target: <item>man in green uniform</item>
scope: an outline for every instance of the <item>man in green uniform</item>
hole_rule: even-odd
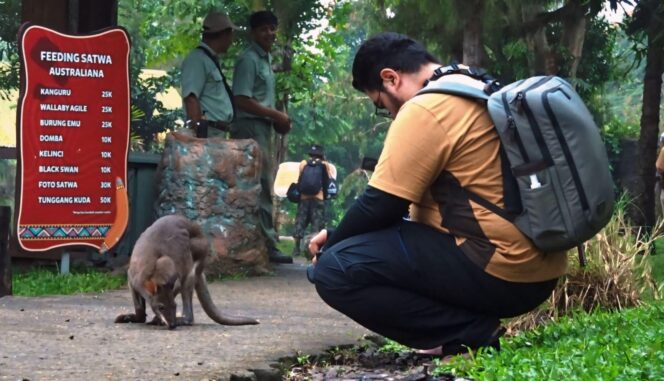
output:
[[[198,46],[190,52],[183,62],[181,69],[181,86],[184,110],[187,118],[187,127],[194,129],[198,137],[221,136],[227,131],[234,116],[233,98],[231,90],[220,67],[218,60],[219,55],[226,52],[233,42],[234,32],[237,28],[225,14],[218,12],[210,12],[203,21],[202,40]]]
[[[261,148],[262,161],[260,207],[260,223],[267,239],[267,250],[271,262],[280,263],[292,263],[292,258],[281,253],[276,247],[276,234],[273,224],[273,206],[271,188],[274,182],[273,167],[273,154],[271,144],[274,129],[280,133],[286,133],[290,130],[291,124],[289,116],[275,108],[275,79],[271,64],[271,58],[270,51],[275,41],[278,22],[277,18],[271,11],[260,11],[252,14],[249,19],[251,40],[247,49],[237,59],[233,79],[233,91],[238,111],[236,119],[231,128],[231,138],[238,139],[255,139]]]

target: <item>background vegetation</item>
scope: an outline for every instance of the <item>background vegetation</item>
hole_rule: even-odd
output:
[[[13,294],[19,296],[31,296],[64,295],[95,292],[96,293],[117,289],[127,284],[126,275],[113,275],[107,272],[102,272],[87,268],[73,269],[70,274],[60,274],[58,270],[53,268],[40,267],[18,272],[13,274]]]
[[[639,139],[647,129],[649,142],[640,146],[638,159],[643,187],[630,191],[638,208],[648,211],[637,214],[637,225],[654,225],[654,197],[644,189],[652,189],[658,122],[642,125],[641,114],[648,52],[662,47],[651,43],[661,40],[652,30],[660,20],[641,16],[659,13],[657,1],[545,0],[530,1],[508,0],[474,0],[469,3],[456,0],[428,0],[415,2],[402,0],[233,0],[119,0],[118,20],[131,34],[132,133],[134,149],[159,152],[159,133],[174,129],[182,120],[181,109],[167,109],[156,95],[170,87],[179,88],[179,66],[182,59],[200,38],[200,24],[209,9],[224,10],[239,25],[246,28],[248,15],[256,9],[272,8],[280,18],[280,30],[274,54],[278,80],[279,107],[288,111],[294,122],[293,132],[273,143],[278,147],[276,161],[301,160],[312,142],[326,145],[328,159],[337,166],[343,193],[334,201],[330,220],[336,222],[366,182],[366,174],[358,170],[363,157],[378,157],[388,123],[373,114],[372,106],[364,96],[351,88],[349,70],[355,50],[366,37],[379,31],[390,30],[406,33],[422,41],[443,63],[461,61],[482,66],[506,83],[534,74],[557,74],[573,82],[588,104],[604,134],[612,158],[617,159],[623,138]],[[18,60],[15,37],[20,17],[20,0],[1,0],[0,6],[0,95],[6,98],[18,85]],[[246,46],[247,35],[245,30],[237,33],[236,42],[223,60],[224,71],[231,78],[235,56]],[[647,10],[619,22],[606,19],[625,7],[632,8]],[[165,70],[166,76],[147,78],[140,73],[145,68]],[[293,206],[284,203],[284,211],[292,216]],[[9,162],[0,165],[9,170]]]

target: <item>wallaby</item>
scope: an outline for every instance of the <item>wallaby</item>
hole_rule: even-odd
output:
[[[132,253],[128,270],[128,281],[135,308],[135,314],[121,314],[115,319],[115,323],[146,323],[146,299],[155,315],[152,321],[147,324],[164,325],[173,330],[178,325],[191,325],[194,321],[192,301],[194,288],[205,313],[217,323],[225,325],[237,325],[258,324],[257,320],[251,318],[226,316],[219,311],[212,301],[203,272],[208,250],[207,242],[199,225],[182,216],[176,215],[168,215],[160,218],[144,231],[137,240]],[[174,298],[181,292],[183,306],[182,317],[176,317],[177,304]]]

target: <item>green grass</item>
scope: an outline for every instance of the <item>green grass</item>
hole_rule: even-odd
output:
[[[277,248],[283,253],[289,256],[291,255],[294,247],[294,242],[295,241],[282,239],[278,242],[277,243]],[[304,248],[303,249],[304,244],[302,242],[301,244],[301,248],[299,249],[303,250]]]
[[[661,238],[655,241],[655,255],[649,256],[652,270],[652,275],[655,280],[660,284],[664,284],[664,238]]]
[[[110,273],[97,271],[90,269],[72,270],[71,274],[61,275],[54,269],[37,268],[32,270],[13,274],[13,282],[12,286],[14,295],[21,296],[67,295],[81,293],[96,293],[119,288],[125,285],[127,281],[125,275],[111,275]]]
[[[660,284],[664,284],[664,253],[656,255],[650,256],[650,262],[652,271],[652,275],[655,280]]]
[[[654,302],[647,306],[611,313],[580,314],[572,318],[566,318],[557,323],[526,332],[513,338],[501,341],[502,348],[500,352],[482,351],[473,359],[456,358],[448,364],[438,365],[436,372],[449,373],[477,380],[608,380],[664,380],[664,302]]]

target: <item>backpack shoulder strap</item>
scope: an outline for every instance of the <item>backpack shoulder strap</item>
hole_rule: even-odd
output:
[[[471,67],[466,69],[458,67],[457,65],[444,66],[435,70],[434,74],[424,87],[416,95],[432,93],[447,94],[462,97],[487,101],[492,94],[500,89],[500,83],[485,72]],[[471,200],[508,221],[513,222],[517,214],[520,213],[521,206],[518,196],[518,190],[515,179],[510,170],[509,163],[503,149],[501,144],[500,155],[501,153],[501,172],[503,176],[503,193],[505,205],[504,209],[496,205],[473,192],[458,185],[467,196]],[[462,83],[450,81],[439,81],[440,78],[452,74],[462,74],[483,82],[486,85],[481,89]]]
[[[330,179],[328,172],[328,168],[326,164],[322,159],[318,162],[320,163],[322,178],[322,190],[324,195],[324,199],[328,199],[328,187]]]
[[[452,64],[447,66],[437,68],[430,79],[426,82],[425,87],[417,94],[432,93],[441,93],[455,95],[469,98],[473,98],[487,100],[491,94],[499,90],[502,86],[499,81],[495,79],[482,69],[471,67],[462,67],[456,64]],[[452,74],[459,74],[467,76],[480,81],[485,84],[482,90],[477,88],[456,82],[444,81],[438,81],[439,78]]]
[[[440,93],[454,95],[463,97],[480,99],[484,100],[488,100],[489,96],[484,91],[471,86],[470,86],[456,82],[446,81],[430,81],[424,88],[417,93],[417,95],[431,93]]]
[[[224,87],[228,94],[230,102],[232,107],[233,113],[232,119],[235,120],[236,112],[236,106],[234,102],[234,96],[231,88],[227,81],[225,76],[218,61],[208,50],[201,46],[198,46],[197,49],[200,49],[213,63],[217,68],[221,76]]]

